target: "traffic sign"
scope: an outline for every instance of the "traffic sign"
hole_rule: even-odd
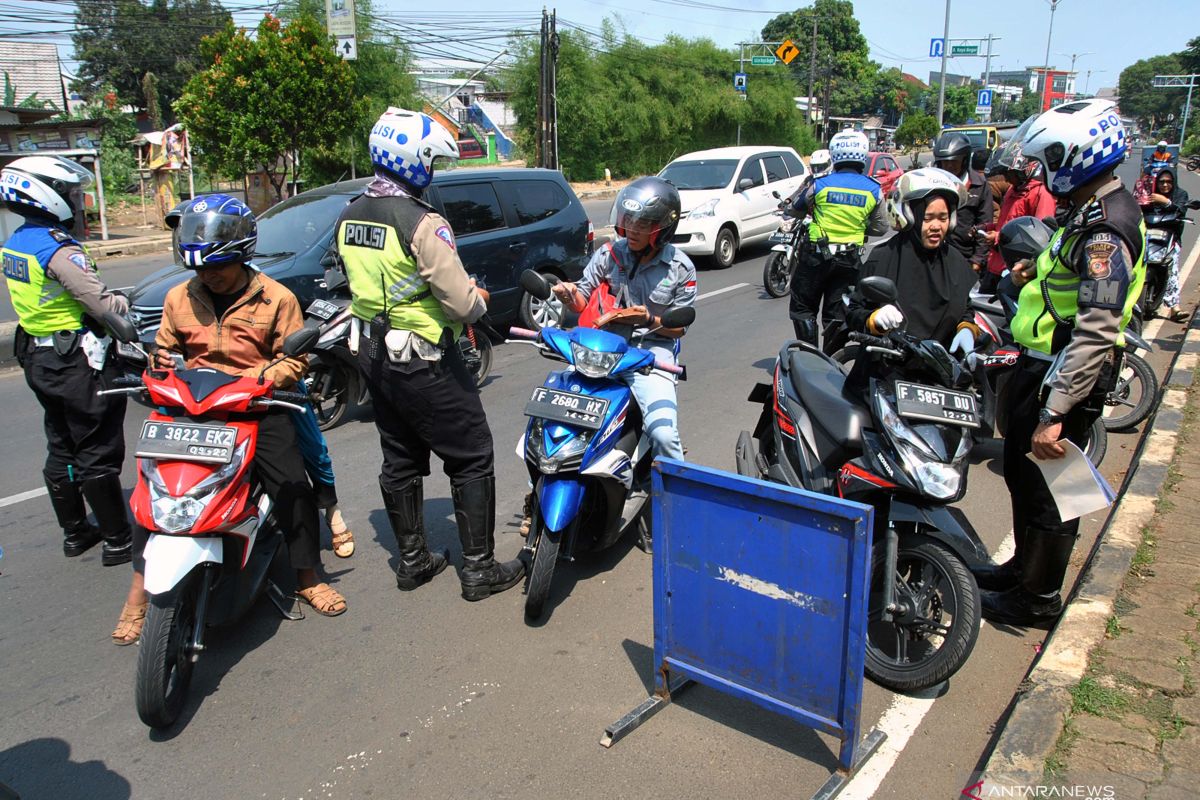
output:
[[[356,60],[357,56],[356,36],[352,35],[340,36],[336,37],[336,44],[335,48],[339,56],[345,60]]]
[[[992,106],[993,94],[993,90],[989,89],[982,89],[978,91],[977,106],[986,108]]]
[[[737,92],[747,92],[747,74],[745,73],[739,72],[734,74],[733,79],[733,86]]]
[[[951,45],[951,56],[979,55],[979,45]]]
[[[773,65],[778,62],[775,56],[752,56],[751,63],[754,65],[759,65],[768,66]]]
[[[945,39],[941,38],[934,38],[930,39],[929,57],[934,58],[939,58],[943,56],[945,45]]]
[[[790,64],[800,53],[799,48],[790,39],[786,39],[775,51],[775,55],[786,64]]]

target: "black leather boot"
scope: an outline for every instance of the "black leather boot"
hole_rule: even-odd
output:
[[[452,494],[463,553],[464,563],[461,576],[462,596],[469,601],[476,601],[506,590],[517,584],[524,575],[525,565],[518,558],[507,562],[497,562],[494,557],[495,500],[495,482],[494,475],[472,481],[452,490]]]
[[[54,512],[64,534],[63,545],[64,556],[77,557],[101,541],[101,535],[99,529],[89,523],[80,484],[67,480],[56,482],[48,475],[44,475],[45,483]]]
[[[127,563],[132,560],[132,534],[119,475],[110,474],[85,480],[81,484],[83,494],[95,515],[104,540],[102,555],[102,564],[107,567]]]
[[[1053,623],[1061,614],[1063,607],[1060,592],[1076,538],[1076,534],[1030,529],[1027,533],[1026,549],[1020,585],[1003,592],[982,592],[981,597],[982,615],[991,622],[1019,626],[1039,626]]]
[[[1025,532],[1022,528],[1014,532],[1015,549],[1012,557],[1001,565],[989,564],[984,566],[970,568],[979,588],[986,591],[1005,591],[1019,586],[1021,579]]]
[[[390,491],[380,481],[380,487],[388,517],[400,551],[400,558],[396,573],[397,587],[403,591],[412,591],[430,580],[446,568],[448,561],[448,552],[432,553],[427,546],[423,523],[423,482],[421,477],[416,477],[403,484],[398,490]]]

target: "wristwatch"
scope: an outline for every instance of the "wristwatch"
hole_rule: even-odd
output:
[[[1039,424],[1048,426],[1060,423],[1064,420],[1064,416],[1062,415],[1055,414],[1045,407],[1039,410],[1038,418]]]

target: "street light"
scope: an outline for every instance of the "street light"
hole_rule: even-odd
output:
[[[1106,70],[1100,69],[1090,69],[1086,71],[1086,78],[1085,82],[1084,95],[1088,95],[1088,88],[1090,84],[1090,78],[1093,73],[1101,73],[1106,72]]]
[[[1045,96],[1049,91],[1049,76],[1048,72],[1050,67],[1049,60],[1054,16],[1057,6],[1062,0],[1048,0],[1050,7],[1050,20],[1047,40],[1046,51],[1043,67],[1043,104],[1045,101]]]

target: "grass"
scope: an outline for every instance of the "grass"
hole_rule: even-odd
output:
[[[1106,622],[1106,639],[1115,639],[1119,637],[1123,630],[1118,617],[1115,614],[1110,616]]]
[[[1154,535],[1155,531],[1151,522],[1143,527],[1141,541],[1138,546],[1131,564],[1129,572],[1136,577],[1141,578],[1146,577],[1146,571],[1155,561],[1156,540]]]
[[[1125,712],[1131,705],[1133,697],[1120,689],[1103,686],[1092,676],[1084,676],[1071,691],[1073,700],[1071,714],[1087,713],[1096,716],[1113,718],[1120,712]]]

